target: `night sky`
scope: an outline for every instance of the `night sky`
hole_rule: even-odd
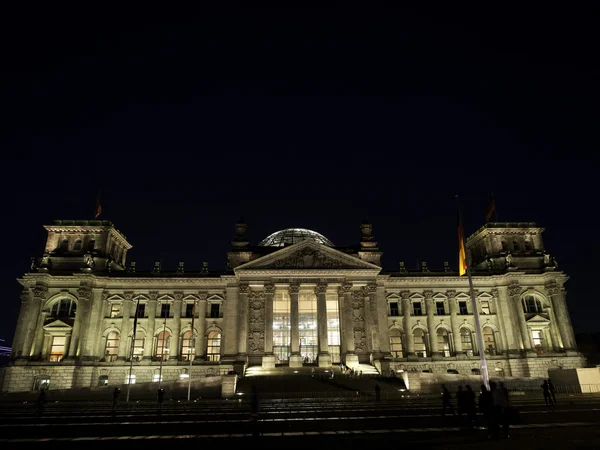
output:
[[[20,289],[16,279],[29,269],[31,256],[41,256],[47,234],[42,226],[56,219],[92,219],[99,188],[104,219],[113,221],[133,246],[127,258],[137,262],[138,270],[150,270],[157,259],[170,271],[182,260],[190,271],[208,261],[210,269],[224,268],[236,220],[243,214],[254,244],[272,232],[292,226],[320,231],[337,245],[359,244],[361,220],[367,215],[383,252],[384,268],[396,269],[400,260],[410,269],[424,259],[432,270],[447,262],[457,268],[455,193],[460,195],[467,236],[483,225],[490,191],[495,193],[499,221],[533,221],[546,228],[545,246],[571,278],[567,285],[569,304],[576,333],[599,331],[597,281],[600,242],[595,219],[598,213],[597,163],[600,87],[598,11],[579,9],[482,9],[450,6],[427,9],[393,9],[372,1],[369,9],[332,6],[336,3],[317,9],[281,9],[235,6],[223,10],[79,9],[4,7],[0,13],[2,46],[0,73],[2,175],[0,179],[4,248],[1,259],[0,293],[4,307],[0,322],[0,337],[11,343],[18,311]]]

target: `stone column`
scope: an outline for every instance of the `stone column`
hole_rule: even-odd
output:
[[[48,311],[42,311],[39,316],[36,328],[36,332],[35,339],[33,357],[35,359],[40,359],[42,358],[44,339],[45,332],[43,327],[45,322],[48,315]]]
[[[239,315],[238,340],[238,354],[244,358],[246,357],[247,353],[248,325],[248,309],[249,307],[247,295],[248,296],[249,287],[247,283],[241,283],[238,288],[239,296],[238,294]]]
[[[265,295],[265,353],[269,355],[273,353],[273,300],[275,289],[273,284],[268,284],[264,285]]]
[[[464,356],[463,351],[460,330],[460,324],[458,316],[458,307],[456,299],[456,290],[450,290],[446,292],[448,299],[448,303],[450,314],[450,320],[453,338],[454,350],[458,358]]]
[[[576,351],[576,344],[569,314],[566,303],[566,293],[564,289],[556,283],[549,283],[544,287],[551,298],[553,308],[558,321],[558,325],[563,345],[566,351]]]
[[[377,316],[378,336],[378,347],[381,353],[381,358],[387,359],[391,359],[391,355],[388,326],[388,308],[385,293],[385,286],[383,285],[374,285],[376,290],[375,297],[375,307]]]
[[[354,326],[353,316],[352,295],[352,283],[342,283],[341,290],[343,295],[342,308],[342,317],[343,321],[342,326],[342,338],[345,345],[345,364],[350,367],[358,366],[358,357],[355,353]]]
[[[299,340],[299,306],[298,302],[299,292],[299,284],[290,284],[289,289],[289,293],[291,301],[290,310],[291,334],[291,353],[289,363],[289,367],[302,367],[302,358],[300,353]]]
[[[158,296],[158,292],[149,292],[149,298],[146,309],[148,317],[147,320],[147,334],[153,339],[156,329],[156,316],[158,303],[157,300]],[[152,345],[145,345],[143,354],[145,358],[152,358]]]
[[[433,297],[433,291],[428,290],[423,292],[425,299],[425,304],[427,316],[427,325],[429,338],[430,350],[433,358],[440,358],[441,356],[438,351],[437,334],[435,328],[434,306]]]
[[[31,308],[31,314],[29,315],[30,323],[35,325],[29,330],[24,346],[27,352],[27,356],[29,356],[33,359],[39,359],[41,356],[44,334],[43,326],[45,322],[48,312],[43,310],[46,300],[48,291],[46,287],[40,286],[35,286],[33,289],[33,302]]]
[[[405,349],[407,357],[413,357],[415,353],[414,348],[414,341],[412,331],[410,324],[411,308],[411,302],[409,297],[410,293],[409,291],[401,291],[400,294],[402,298],[402,303],[403,325],[404,330],[405,334]]]
[[[500,330],[501,344],[501,351],[503,354],[507,354],[509,350],[509,342],[508,337],[506,331],[504,310],[506,309],[500,302],[499,294],[497,289],[491,289],[491,295],[493,296],[492,305],[492,313],[495,313],[498,319],[498,326]]]
[[[510,354],[516,354],[520,353],[521,347],[521,336],[518,323],[516,319],[511,299],[508,294],[507,287],[499,287],[501,288],[492,290],[492,295],[496,296],[495,297],[498,316],[501,318],[500,324],[504,328],[501,330],[505,337],[505,342],[506,344],[505,351]]]
[[[106,341],[102,339],[102,334],[104,330],[101,328],[103,324],[103,308],[109,293],[101,288],[92,288],[91,293],[91,299],[88,306],[87,315],[84,321],[84,331],[81,335],[79,349],[80,347],[80,357],[84,360],[95,361],[102,360],[104,356]]]
[[[509,297],[517,318],[524,350],[528,353],[534,352],[531,338],[526,322],[521,300],[521,296],[522,290],[520,286],[516,284],[514,284],[508,287],[508,291]]]
[[[77,357],[80,343],[81,330],[84,320],[89,317],[89,314],[92,292],[89,287],[80,287],[78,291],[77,310],[72,330],[71,337],[68,347],[65,348],[65,358],[72,359]],[[87,330],[83,333],[86,334]]]
[[[317,297],[317,315],[318,337],[319,348],[318,357],[318,361],[319,367],[331,367],[331,356],[329,352],[328,336],[327,331],[328,326],[327,321],[327,304],[326,299],[327,283],[319,283],[315,289],[315,294]]]
[[[31,290],[27,288],[24,288],[20,296],[20,308],[12,345],[12,352],[11,357],[12,359],[21,358],[23,355],[28,356],[28,351],[23,349],[23,346],[27,332],[26,326],[27,327],[32,325],[26,322],[28,316],[30,312],[29,310],[33,307],[33,298]]]
[[[198,330],[195,343],[195,359],[204,360],[206,347],[205,346],[206,319],[207,299],[208,295],[204,292],[200,292],[198,296],[197,306],[198,306],[196,315],[195,324]]]
[[[223,303],[223,333],[222,338],[223,340],[221,353],[222,355],[221,361],[224,363],[234,363],[238,350],[239,310],[239,286],[227,286],[225,296],[226,297]]]
[[[173,322],[172,331],[173,335],[171,337],[169,353],[169,359],[179,359],[180,348],[179,348],[181,325],[181,314],[182,306],[183,292],[174,292],[173,311]]]
[[[552,343],[552,350],[555,352],[559,352],[563,346],[562,341],[560,338],[560,332],[557,325],[556,319],[553,308],[551,306],[547,306],[546,309],[550,322],[549,327],[549,332],[551,337]]]
[[[120,341],[119,342],[118,359],[127,359],[131,350],[131,341],[129,338],[129,333],[132,326],[130,318],[136,312],[132,309],[137,305],[133,301],[133,293],[129,292],[124,294],[124,298],[122,312]],[[151,348],[153,336],[150,336],[150,345],[147,341],[149,336],[146,336],[145,348],[148,344]],[[131,339],[135,339],[134,335]]]

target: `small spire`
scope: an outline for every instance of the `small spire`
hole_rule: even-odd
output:
[[[202,273],[208,273],[208,262],[204,261],[206,262],[203,262]]]
[[[184,273],[184,262],[182,261],[180,261],[178,265],[177,272],[178,273]]]
[[[156,261],[154,264],[153,273],[160,273],[161,271],[161,265],[160,261]]]

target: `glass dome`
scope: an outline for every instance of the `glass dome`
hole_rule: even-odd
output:
[[[333,247],[333,243],[324,236],[317,232],[311,230],[300,228],[291,228],[278,231],[268,236],[259,243],[259,246],[282,247],[285,245],[295,244],[304,240],[312,240],[318,243]]]

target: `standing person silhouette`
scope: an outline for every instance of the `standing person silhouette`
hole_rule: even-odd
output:
[[[44,410],[44,406],[46,402],[46,388],[42,387],[39,394],[37,401],[38,413],[38,415],[42,415]]]
[[[546,381],[545,379],[541,386],[543,393],[544,399],[546,406],[552,406],[555,404],[554,403],[551,396],[550,389],[547,379]]]
[[[115,414],[117,405],[121,390],[117,387],[115,387],[113,393],[112,413]]]
[[[161,388],[159,388],[157,393],[158,399],[158,408],[159,414],[162,410],[162,406],[164,398],[165,390]]]
[[[548,379],[548,385],[549,391],[551,395],[553,403],[556,404],[555,390],[555,386],[554,385],[550,379]]]
[[[446,414],[446,409],[449,409],[452,413],[452,415],[456,415],[456,413],[451,403],[451,395],[447,388],[446,388],[444,384],[441,385],[442,391],[441,395],[442,397],[442,415],[445,416]]]
[[[481,386],[481,392],[479,396],[478,403],[479,410],[482,414],[490,436],[493,434],[493,417],[494,413],[493,408],[493,400],[491,395],[491,391],[487,390],[486,386],[483,383]]]

